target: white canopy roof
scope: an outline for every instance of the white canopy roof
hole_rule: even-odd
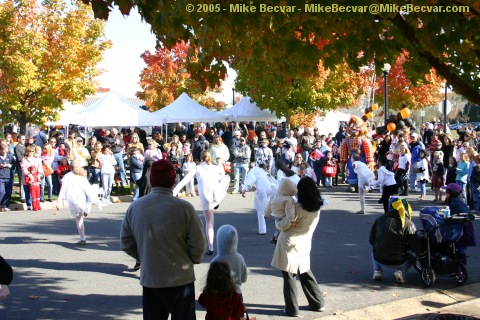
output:
[[[68,101],[64,101],[63,106],[64,110],[60,111],[59,114],[60,118],[56,121],[50,121],[45,124],[48,126],[57,126],[55,125],[67,126],[71,123],[70,120],[70,116],[75,113],[83,110],[86,109],[83,105],[77,105],[79,104],[74,105]]]
[[[138,126],[149,126],[158,125],[162,123],[161,119],[153,114],[141,109],[133,104],[129,100],[117,93],[112,92],[108,93],[98,101],[81,111],[70,115],[70,123],[81,125],[87,127],[109,127]]]
[[[186,122],[195,122],[218,121],[219,117],[216,113],[202,106],[192,99],[186,93],[182,93],[174,102],[167,106],[159,110],[152,113],[152,114],[161,119],[163,123]]]
[[[266,109],[262,110],[255,103],[251,101],[249,97],[243,97],[240,101],[231,108],[217,113],[222,116],[220,121],[271,121],[275,122],[284,120],[280,119],[272,112]]]

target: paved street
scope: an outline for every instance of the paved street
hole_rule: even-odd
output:
[[[66,208],[58,212],[52,209],[39,212],[30,211],[1,213],[0,218],[0,252],[14,268],[15,276],[11,287],[11,296],[0,304],[0,319],[142,319],[141,289],[138,278],[139,272],[131,271],[135,261],[119,250],[119,232],[124,213],[129,203],[108,205],[101,213],[95,210],[86,220],[87,246],[77,246],[78,236],[75,225]],[[359,210],[358,195],[345,193],[343,187],[330,189],[324,193],[330,204],[322,210],[320,222],[314,235],[312,253],[312,270],[326,296],[326,313],[308,312],[306,301],[298,283],[301,311],[305,319],[314,319],[344,311],[401,300],[456,287],[454,281],[438,280],[430,290],[424,288],[419,275],[412,268],[407,278],[408,283],[403,286],[393,286],[393,276],[386,270],[383,282],[373,282],[370,256],[371,248],[368,242],[370,228],[375,218],[382,213],[381,205],[377,204],[379,193],[367,193],[367,215],[354,215]],[[239,194],[227,196],[215,216],[215,228],[227,223],[235,226],[239,233],[239,252],[243,254],[249,269],[249,277],[243,288],[245,302],[250,314],[260,319],[287,319],[283,314],[282,278],[280,272],[269,266],[274,248],[269,241],[274,225],[273,219],[268,221],[268,233],[265,237],[257,234],[256,216],[253,210],[253,194],[249,192],[244,200]],[[480,252],[478,247],[468,249],[469,283],[480,282]],[[205,256],[203,263],[196,267],[196,295],[200,294],[211,257]],[[415,199],[418,195],[409,196],[416,216],[421,206],[431,205],[432,196],[427,196],[427,201],[419,202]],[[197,319],[203,319],[205,314],[201,307],[197,306]],[[199,197],[187,199],[199,209]],[[475,220],[475,228],[480,234],[480,222]],[[422,227],[417,216],[414,220],[418,228]]]

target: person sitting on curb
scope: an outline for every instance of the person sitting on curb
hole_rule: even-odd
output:
[[[389,210],[386,214],[379,216],[375,221],[371,230],[369,239],[370,243],[373,247],[372,254],[372,259],[374,270],[373,279],[376,281],[382,281],[382,267],[396,269],[394,273],[395,283],[400,284],[405,283],[405,276],[412,264],[409,252],[414,245],[418,243],[415,226],[411,220],[411,208],[406,199],[396,198],[390,200]]]

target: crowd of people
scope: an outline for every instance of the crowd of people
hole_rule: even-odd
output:
[[[123,191],[131,183],[132,201],[121,227],[121,248],[136,260],[135,269],[141,269],[140,282],[143,287],[144,319],[173,318],[195,319],[194,265],[201,262],[204,254],[214,255],[214,212],[220,205],[230,187],[230,194],[244,194],[255,187],[254,205],[258,218],[258,235],[267,234],[265,219],[272,214],[277,230],[270,240],[276,246],[271,265],[282,272],[286,315],[299,316],[295,278],[297,274],[311,310],[325,312],[324,297],[310,268],[311,242],[324,201],[320,192],[340,183],[349,183],[345,166],[341,165],[341,145],[348,135],[347,125],[341,125],[337,134],[318,134],[318,129],[300,126],[291,130],[280,124],[274,125],[245,123],[185,126],[181,123],[165,139],[155,128],[150,139],[141,128],[98,130],[86,141],[73,129],[64,140],[62,132],[53,132],[48,136],[40,130],[31,139],[19,134],[16,142],[10,133],[0,143],[0,172],[2,211],[8,211],[15,171],[21,182],[21,199],[31,210],[40,210],[42,201],[52,201],[54,194],[61,200],[74,189],[83,188],[81,199],[69,198],[70,211],[76,219],[82,245],[86,243],[83,217],[88,215],[92,203],[102,206],[85,184],[98,185],[104,202],[108,203],[115,184]],[[350,152],[351,168],[357,176],[353,191],[360,194],[360,215],[365,213],[365,193],[380,185],[384,215],[378,218],[372,228],[370,239],[375,280],[382,280],[382,267],[393,267],[395,282],[402,284],[411,262],[408,253],[416,230],[411,220],[411,209],[406,200],[392,197],[396,194],[407,197],[410,192],[419,192],[419,200],[424,200],[429,185],[435,194],[434,202],[449,205],[456,210],[480,212],[480,159],[475,130],[460,128],[457,140],[434,123],[428,123],[417,132],[409,130],[383,133],[368,130],[367,137],[372,142],[376,166],[375,175],[360,154]],[[217,229],[217,255],[212,262],[199,303],[206,308],[208,319],[238,318],[246,312],[241,296],[241,285],[247,278],[245,261],[236,251],[238,236],[235,226],[225,225]],[[176,196],[185,189],[185,196],[199,196],[204,219],[204,225],[190,203]],[[475,243],[474,238],[458,253],[464,258],[466,247]],[[445,188],[447,196],[444,203],[442,198]],[[234,183],[230,186],[230,175]]]

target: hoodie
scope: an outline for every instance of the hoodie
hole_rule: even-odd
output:
[[[396,183],[393,172],[388,170],[385,166],[381,166],[377,171],[378,176],[377,180],[371,181],[369,185],[372,186],[380,185],[383,186],[388,186],[395,185]]]
[[[232,274],[232,278],[235,284],[237,294],[242,294],[241,287],[242,283],[246,282],[247,278],[247,267],[242,255],[237,252],[238,236],[236,228],[230,225],[222,225],[217,231],[217,247],[218,255],[211,261],[214,262],[216,261],[225,263],[229,266]]]
[[[281,219],[286,216],[290,222],[295,221],[295,208],[294,204],[295,202],[293,197],[297,192],[297,186],[291,179],[284,178],[279,182],[276,194],[272,198],[269,202],[265,209],[264,213],[265,217],[273,216],[277,219]]]

